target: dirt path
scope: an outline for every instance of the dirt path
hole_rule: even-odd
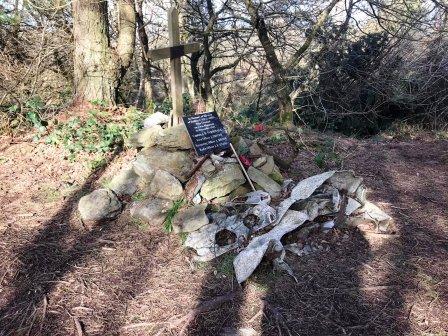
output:
[[[297,275],[297,284],[291,277],[272,273],[266,264],[240,289],[232,278],[230,258],[223,258],[214,264],[192,267],[178,237],[166,235],[160,228],[133,221],[124,216],[117,221],[89,230],[82,225],[76,213],[77,199],[88,190],[100,185],[134,153],[126,153],[113,158],[106,170],[92,174],[80,163],[70,163],[63,159],[63,153],[45,145],[19,144],[3,146],[0,153],[0,335],[178,335],[183,328],[186,335],[221,335],[225,329],[230,333],[237,328],[253,328],[261,335],[444,335],[448,332],[448,177],[447,142],[377,142],[353,140],[347,150],[346,166],[365,178],[366,185],[371,189],[370,198],[378,203],[395,218],[397,235],[384,237],[363,234],[357,230],[337,233],[331,237],[330,251],[300,259],[288,259]],[[236,297],[188,323],[183,319],[199,301],[212,299],[236,290]]]

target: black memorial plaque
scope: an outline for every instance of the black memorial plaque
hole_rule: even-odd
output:
[[[202,156],[213,153],[225,150],[230,148],[230,139],[225,129],[216,112],[208,112],[200,114],[186,117],[184,115],[183,119],[196,152],[198,156]]]

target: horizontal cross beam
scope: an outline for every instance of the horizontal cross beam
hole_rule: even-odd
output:
[[[156,61],[169,58],[170,59],[180,58],[182,56],[196,52],[200,50],[200,43],[195,42],[173,46],[150,50],[147,55],[151,61]]]

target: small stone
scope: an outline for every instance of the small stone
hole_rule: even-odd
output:
[[[281,186],[276,182],[264,173],[261,171],[251,166],[248,170],[247,172],[251,180],[259,185],[264,190],[269,193],[270,197],[276,197],[280,196],[281,188]]]
[[[129,143],[132,146],[137,148],[146,147],[151,147],[157,144],[156,139],[159,133],[163,130],[161,126],[160,125],[156,125],[149,128],[145,128],[141,130],[135,134],[130,138]]]
[[[156,136],[156,142],[159,146],[170,149],[189,149],[193,148],[193,146],[185,126],[184,124],[180,124],[175,126],[164,129]]]
[[[202,199],[202,198],[199,193],[197,195],[196,193],[196,197],[195,195],[192,200],[193,204],[197,205],[201,203]]]
[[[232,194],[228,195],[230,196],[230,199],[232,199],[236,197],[243,196],[250,192],[252,190],[247,187],[243,185],[241,186],[240,186],[230,193]]]
[[[141,151],[140,154],[146,157],[148,163],[156,170],[164,170],[168,172],[177,178],[182,182],[186,182],[187,176],[191,171],[194,165],[193,159],[191,155],[188,151],[168,151],[161,148],[155,147],[150,148],[146,148]]]
[[[207,177],[211,176],[214,171],[215,173],[216,168],[210,159],[206,159],[208,160],[205,160],[200,169],[201,172]]]
[[[208,224],[209,220],[206,214],[205,215],[205,210],[207,205],[198,205],[181,210],[173,217],[173,230],[175,233],[186,232],[191,232],[195,231]]]
[[[130,208],[130,212],[131,216],[137,218],[145,220],[149,222],[154,225],[162,225],[165,219],[167,211],[171,205],[171,201],[157,198],[151,198],[145,200],[133,203]]]
[[[249,151],[252,156],[259,156],[263,155],[263,152],[259,146],[255,141],[251,146],[250,145]]]
[[[209,200],[227,195],[237,188],[239,186],[245,183],[245,178],[238,164],[224,164],[221,170],[206,180],[203,185],[201,191],[201,196],[208,200]]]
[[[266,163],[259,168],[261,171],[267,175],[269,175],[273,172],[275,165],[274,160],[272,156],[267,156],[266,159]]]
[[[127,168],[119,172],[112,180],[109,184],[108,187],[115,192],[115,194],[119,196],[126,195],[131,195],[135,193],[138,189],[138,183],[139,177],[132,168]]]
[[[178,200],[184,196],[183,189],[181,183],[173,176],[169,173],[162,170],[158,170],[155,174],[153,179],[149,187],[149,193],[153,196],[157,198],[167,199],[174,200]]]
[[[78,204],[78,211],[80,212],[81,218],[85,221],[98,221],[104,219],[112,219],[119,215],[121,211],[122,206],[116,195],[114,194],[112,190],[103,188],[105,189],[98,189],[87,195],[81,198]]]
[[[258,168],[263,165],[267,162],[267,158],[264,156],[263,156],[259,158],[254,161],[253,166],[256,168]]]
[[[169,123],[170,119],[170,117],[160,112],[155,112],[146,118],[143,122],[144,128],[149,128],[156,125],[161,125]]]

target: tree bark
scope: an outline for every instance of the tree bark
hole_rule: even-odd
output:
[[[116,105],[117,92],[122,79],[131,62],[134,50],[135,36],[135,10],[132,0],[118,0],[119,24],[119,32],[116,49],[110,46],[108,11],[107,11],[107,0],[73,0],[73,27],[75,47],[74,52],[74,71],[75,103],[80,103],[98,100],[108,105]]]

